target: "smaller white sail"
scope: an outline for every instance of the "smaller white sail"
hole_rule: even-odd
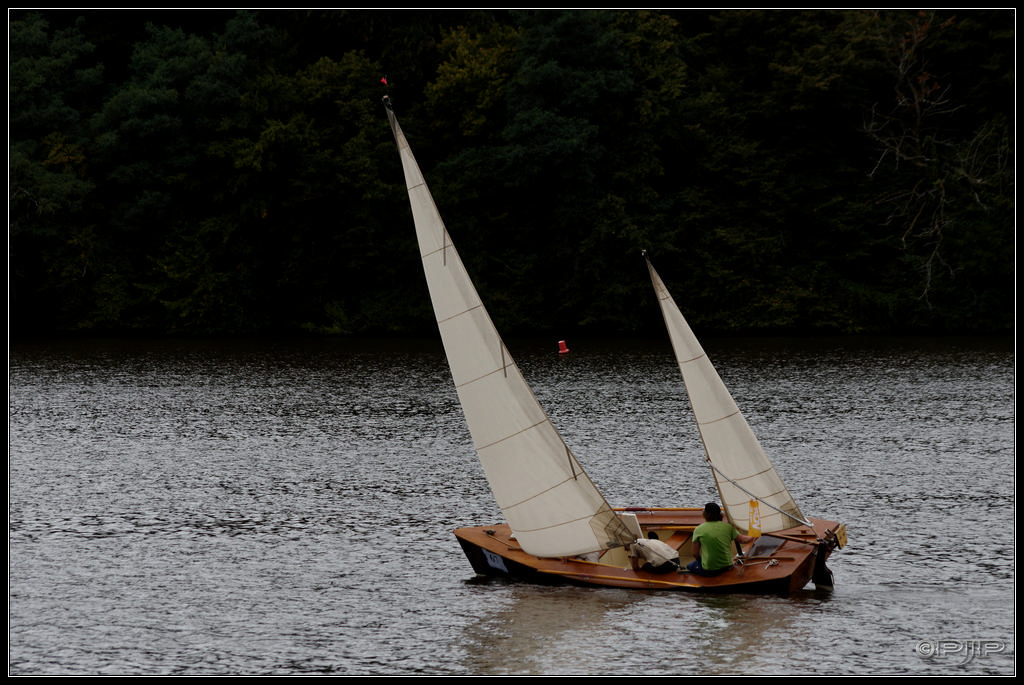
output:
[[[728,520],[745,533],[750,527],[750,502],[753,498],[767,506],[759,506],[761,531],[766,533],[786,529],[806,522],[735,402],[648,258],[647,263],[650,275],[704,445]]]
[[[632,543],[632,536],[584,471],[546,415],[509,354],[480,299],[442,221],[416,161],[390,105],[386,111],[399,148],[429,292],[456,389],[475,446],[494,496],[518,542],[527,553],[540,557],[574,556]]]

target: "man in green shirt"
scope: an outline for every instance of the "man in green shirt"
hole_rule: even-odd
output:
[[[745,544],[753,541],[752,537],[741,534],[729,523],[722,520],[722,513],[718,503],[709,503],[704,506],[703,515],[705,522],[695,528],[692,538],[692,549],[695,560],[686,567],[687,571],[698,575],[709,576],[717,575],[732,567],[732,544],[735,539]]]

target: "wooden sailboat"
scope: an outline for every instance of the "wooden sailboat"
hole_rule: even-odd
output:
[[[725,572],[709,577],[682,572],[656,573],[635,569],[629,550],[639,538],[655,537],[677,550],[682,566],[691,560],[692,531],[703,522],[702,508],[612,508],[595,486],[535,398],[495,328],[451,240],[387,96],[384,103],[402,162],[427,284],[455,386],[478,455],[505,522],[453,531],[475,572],[539,582],[687,591],[786,592],[800,589],[813,579],[817,586],[831,586],[831,575],[824,563],[834,549],[845,543],[845,529],[840,523],[804,517],[776,473],[653,267],[647,262],[722,501],[725,518],[743,533],[761,531]]]

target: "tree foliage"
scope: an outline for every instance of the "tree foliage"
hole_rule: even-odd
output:
[[[695,325],[705,331],[834,333],[1010,330],[1013,324],[1013,11],[721,10],[412,10],[134,11],[12,11],[9,20],[9,183],[10,309],[14,335],[72,332],[201,335],[416,334],[432,327],[398,161],[379,99],[390,94],[447,224],[501,327],[510,333],[636,334],[659,326],[640,256],[647,249]]]

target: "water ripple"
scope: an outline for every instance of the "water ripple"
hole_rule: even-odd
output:
[[[847,521],[851,543],[832,563],[838,587],[829,595],[810,589],[791,597],[712,597],[510,584],[474,578],[450,530],[458,526],[500,520],[470,443],[439,345],[432,343],[73,343],[17,347],[11,355],[9,403],[9,672],[13,675],[527,675],[535,674],[1002,675],[1013,673],[1014,386],[1012,346],[996,341],[775,341],[709,342],[709,352],[804,511]],[[680,505],[716,497],[667,343],[574,341],[568,358],[535,341],[512,341],[512,352],[570,446],[613,504]],[[1003,641],[1007,649],[963,663],[914,651],[927,640]]]

